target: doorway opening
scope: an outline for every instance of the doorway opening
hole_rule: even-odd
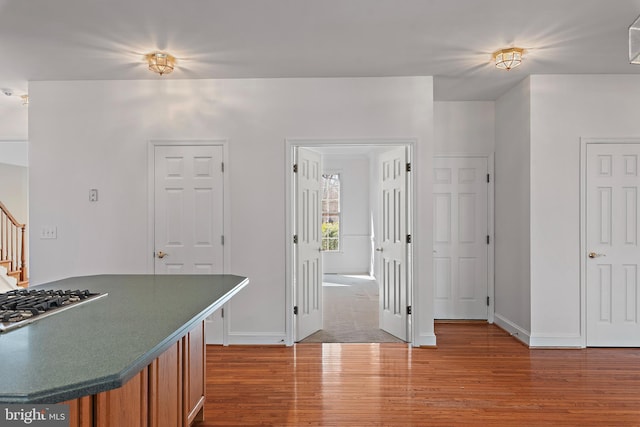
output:
[[[406,342],[379,328],[379,285],[375,277],[367,274],[337,274],[323,273],[323,328],[298,342],[305,343],[355,343]]]
[[[287,178],[288,210],[287,225],[293,236],[287,251],[289,284],[287,288],[291,311],[287,317],[289,336],[292,342],[411,342],[411,317],[408,313],[412,294],[411,250],[409,240],[411,225],[411,175],[406,170],[410,161],[412,143],[407,141],[363,142],[324,142],[290,141],[288,162],[291,168]],[[334,184],[330,195],[326,187],[327,180]]]

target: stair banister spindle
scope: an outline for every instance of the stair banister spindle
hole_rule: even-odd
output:
[[[23,224],[21,228],[21,266],[20,281],[23,282],[27,280],[27,276],[26,255],[26,250],[27,240],[25,239],[26,225]]]
[[[10,258],[12,262],[12,271],[16,271],[17,269],[16,248],[17,241],[16,236],[17,238],[16,234],[17,228],[13,227],[10,234],[11,239],[10,246],[11,252],[11,256]]]
[[[0,225],[0,238],[1,252],[0,259],[3,260],[7,259],[6,248],[7,250],[6,235],[6,229],[7,217],[3,210],[2,221]]]

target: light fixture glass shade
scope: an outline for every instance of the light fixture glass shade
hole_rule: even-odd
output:
[[[496,68],[505,70],[509,70],[516,67],[520,65],[522,61],[522,55],[524,50],[521,48],[512,47],[514,48],[503,49],[496,51],[493,55],[493,59],[495,63]]]
[[[156,52],[145,55],[149,66],[148,69],[161,75],[170,73],[174,70],[175,64],[175,57],[167,53],[163,52]]]
[[[630,63],[635,64],[640,64],[640,17],[638,17],[629,28],[629,59]]]

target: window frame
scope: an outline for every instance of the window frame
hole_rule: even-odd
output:
[[[340,171],[329,170],[322,173],[322,179],[323,185],[322,189],[321,210],[321,226],[325,223],[324,219],[325,215],[338,216],[338,230],[337,245],[337,249],[325,249],[325,241],[329,241],[322,232],[321,241],[321,247],[323,252],[336,253],[340,253],[342,250],[342,225],[341,227],[342,219],[342,177]],[[324,199],[327,177],[331,176],[336,176],[337,178],[338,186],[337,184],[338,192],[337,199]],[[327,200],[337,200],[338,209],[337,212],[325,211],[324,207]]]

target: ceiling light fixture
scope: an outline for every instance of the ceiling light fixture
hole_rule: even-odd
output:
[[[12,89],[5,88],[1,89],[0,89],[6,96],[11,97],[15,96],[18,97],[18,96],[19,95],[14,95],[14,91]],[[22,101],[22,105],[27,106],[28,106],[29,102],[29,95],[27,94],[23,94],[25,95],[20,95],[19,97]]]
[[[175,57],[167,53],[163,52],[154,52],[146,55],[145,57],[148,63],[149,69],[150,70],[157,73],[161,75],[170,73],[174,70],[175,64]]]
[[[503,49],[497,51],[493,53],[493,60],[497,69],[509,70],[516,67],[520,65],[522,61],[522,56],[525,49],[514,47],[511,48]]]

